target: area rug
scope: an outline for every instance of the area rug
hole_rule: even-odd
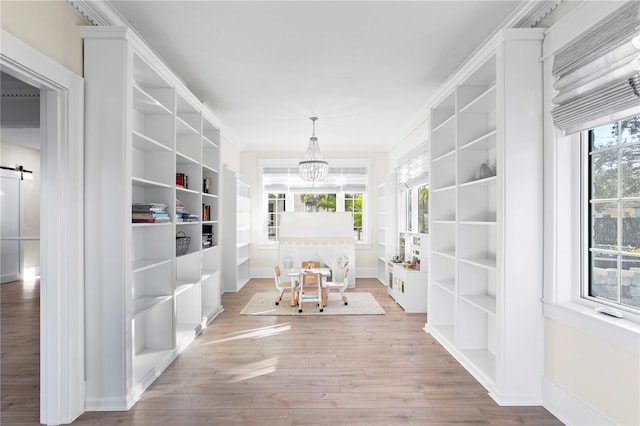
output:
[[[256,293],[247,304],[240,313],[246,315],[278,316],[297,315],[382,315],[386,313],[371,293],[365,292],[344,293],[347,297],[348,305],[344,305],[340,297],[339,293],[330,293],[328,304],[324,308],[323,312],[320,312],[317,306],[312,303],[305,304],[303,312],[299,313],[297,307],[291,307],[287,293],[280,304],[276,306],[275,302],[277,294],[275,291],[267,293]]]

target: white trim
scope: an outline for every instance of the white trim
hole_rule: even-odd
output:
[[[543,400],[543,406],[566,425],[580,425],[589,426],[598,425],[602,426],[615,425],[615,421],[593,409],[590,405],[585,404],[583,401],[546,378],[542,378]]]
[[[42,167],[41,210],[48,213],[41,216],[41,259],[40,380],[40,422],[46,424],[70,423],[84,412],[84,327],[83,162],[83,110],[84,88],[81,77],[3,30],[1,31],[2,51],[0,55],[0,65],[3,71],[41,89]]]
[[[640,325],[627,319],[621,319],[608,316],[600,313],[586,304],[576,303],[554,303],[553,301],[543,300],[543,308],[545,317],[569,326],[579,331],[616,346],[636,355],[640,354]]]

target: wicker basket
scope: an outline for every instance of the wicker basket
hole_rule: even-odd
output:
[[[187,236],[183,231],[179,231],[176,235],[176,256],[180,256],[186,254],[189,248],[190,242],[190,238],[192,237]]]

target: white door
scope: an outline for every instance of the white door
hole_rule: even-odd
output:
[[[21,183],[20,174],[16,172],[5,170],[0,170],[2,172],[0,190],[0,218],[1,226],[0,230],[1,242],[0,254],[1,259],[0,266],[1,283],[11,282],[21,278],[22,260],[22,245],[20,240],[21,232],[22,213],[20,192],[21,188]]]

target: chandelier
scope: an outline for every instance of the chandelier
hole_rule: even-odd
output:
[[[299,162],[299,175],[303,180],[315,182],[323,179],[327,175],[328,169],[328,162],[323,160],[320,151],[317,137],[315,135],[315,121],[319,118],[315,117],[310,117],[313,123],[313,131],[309,143],[306,154],[303,160]]]

